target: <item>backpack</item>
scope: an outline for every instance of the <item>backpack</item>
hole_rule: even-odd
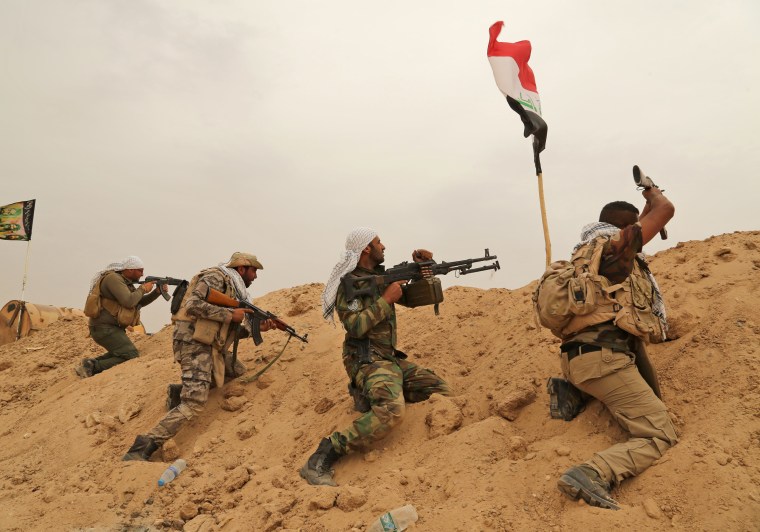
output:
[[[83,309],[85,316],[95,319],[100,315],[102,309],[101,302],[101,295],[100,286],[105,274],[98,279],[88,295]]]
[[[576,251],[570,261],[557,261],[551,264],[539,281],[532,298],[536,321],[550,330],[556,337],[563,338],[579,329],[568,331],[568,327],[576,316],[584,316],[600,311],[606,319],[612,319],[620,307],[605,289],[609,287],[609,281],[598,273],[602,253],[606,237],[599,237],[593,241],[583,246]]]

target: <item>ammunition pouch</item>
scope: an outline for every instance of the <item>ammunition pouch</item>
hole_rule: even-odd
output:
[[[193,340],[205,345],[210,345],[222,351],[228,347],[232,339],[229,334],[230,323],[223,324],[223,323],[198,317],[194,324]]]
[[[412,308],[420,306],[435,305],[435,313],[438,314],[438,304],[444,301],[441,282],[439,278],[435,277],[431,277],[403,285],[402,286],[402,295],[398,302],[400,305]]]
[[[552,419],[563,419],[566,421],[570,421],[579,414],[584,411],[587,400],[587,396],[565,379],[554,377],[550,377],[547,382],[547,392],[550,396],[550,414]]]
[[[139,305],[133,308],[127,308],[122,306],[116,301],[101,296],[100,299],[101,306],[115,318],[119,326],[123,328],[140,324],[140,309]]]

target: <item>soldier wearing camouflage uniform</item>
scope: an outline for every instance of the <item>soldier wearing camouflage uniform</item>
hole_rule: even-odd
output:
[[[360,408],[361,400],[357,401],[357,409],[363,412],[352,424],[324,438],[317,449],[300,471],[300,475],[312,485],[334,485],[332,466],[340,457],[352,451],[362,450],[370,443],[385,437],[402,419],[406,404],[427,400],[434,392],[450,396],[450,389],[447,383],[430,370],[422,368],[407,360],[404,353],[396,349],[397,329],[394,305],[402,295],[401,282],[394,283],[385,288],[382,294],[364,295],[347,302],[340,280],[345,274],[356,277],[382,274],[385,247],[372,229],[358,228],[348,235],[343,260],[334,268],[323,295],[323,313],[326,319],[331,320],[335,309],[346,331],[343,347],[343,363],[350,380],[349,389],[366,401],[366,408]],[[431,259],[433,255],[423,249],[413,253],[413,259],[418,261]]]
[[[624,323],[610,320],[609,316],[597,319],[591,314],[576,317],[587,325],[564,338],[561,348],[561,365],[567,380],[583,392],[601,401],[630,435],[630,439],[595,454],[591,459],[564,472],[558,482],[559,490],[572,499],[583,498],[589,505],[618,510],[619,504],[610,497],[610,489],[629,477],[638,475],[660,458],[666,450],[677,442],[677,435],[666,408],[659,396],[659,388],[653,368],[649,364],[642,338],[623,329]],[[663,341],[667,328],[664,305],[654,278],[639,255],[643,245],[651,240],[674,215],[674,206],[656,187],[642,191],[647,203],[640,217],[635,206],[625,202],[614,202],[604,206],[598,222],[585,227],[576,251],[587,245],[603,245],[599,274],[607,278],[611,284],[637,283],[636,315],[643,322],[648,322],[659,338],[651,337],[652,341]]]
[[[177,434],[182,426],[201,412],[207,402],[209,391],[212,387],[221,387],[227,379],[234,378],[245,372],[245,368],[238,360],[233,369],[231,357],[226,352],[236,334],[241,338],[249,335],[248,325],[243,323],[244,309],[232,309],[209,304],[206,299],[211,288],[239,300],[250,300],[246,289],[257,277],[257,271],[264,268],[254,255],[236,252],[226,264],[204,270],[194,277],[188,288],[179,311],[172,318],[174,324],[173,347],[174,357],[181,367],[182,382],[179,401],[151,431],[144,435],[138,435],[133,445],[124,456],[122,460],[146,460],[167,440]],[[276,327],[268,320],[261,323],[261,330],[265,331]],[[169,393],[175,385],[170,385]]]

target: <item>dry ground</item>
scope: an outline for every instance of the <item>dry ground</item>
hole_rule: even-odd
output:
[[[420,514],[415,531],[528,530],[713,530],[758,531],[760,525],[760,232],[743,232],[683,243],[656,255],[651,262],[669,304],[674,340],[649,349],[659,373],[664,396],[680,431],[680,442],[660,462],[613,493],[624,509],[615,513],[564,499],[554,485],[565,468],[625,437],[608,413],[595,401],[572,423],[548,418],[547,377],[559,374],[556,338],[534,326],[530,301],[533,284],[516,290],[453,287],[446,291],[439,318],[429,308],[399,309],[400,348],[447,379],[457,395],[408,406],[404,423],[370,452],[344,458],[336,465],[337,488],[307,486],[297,471],[323,436],[353,420],[340,354],[341,330],[322,321],[318,304],[322,284],[305,285],[268,294],[256,301],[309,334],[309,345],[291,342],[282,358],[257,382],[213,391],[205,412],[176,436],[175,445],[145,464],[119,460],[136,435],[150,429],[163,414],[166,383],[178,381],[178,369],[171,355],[171,327],[135,340],[142,357],[83,381],[71,371],[82,357],[99,354],[82,318],[57,322],[37,334],[0,348],[0,530],[158,530],[172,527],[187,530],[258,530],[359,531],[386,510],[411,502]],[[265,344],[255,349],[249,339],[242,344],[241,359],[254,371],[281,349],[286,334],[276,331],[265,334]],[[165,488],[156,487],[166,460],[178,454],[187,460],[188,470]]]

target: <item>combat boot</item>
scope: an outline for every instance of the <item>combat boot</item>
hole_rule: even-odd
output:
[[[95,360],[91,358],[84,358],[79,366],[75,370],[78,376],[82,378],[87,378],[93,376],[95,373]]]
[[[587,503],[592,506],[610,509],[619,510],[620,506],[615,500],[610,497],[610,485],[600,477],[600,476],[592,467],[585,465],[581,465],[572,467],[563,473],[558,482],[558,487],[560,491],[570,498],[574,500],[581,498]]]
[[[320,443],[318,449],[309,458],[307,462],[300,470],[300,476],[306,480],[309,484],[316,485],[321,485],[338,486],[333,479],[333,474],[332,465],[339,459],[341,455],[335,451],[329,438],[323,438]]]
[[[123,457],[122,460],[127,461],[137,460],[141,461],[145,461],[149,460],[151,456],[160,446],[150,437],[142,435],[138,435],[135,440],[132,446]]]
[[[167,387],[167,393],[166,406],[167,412],[177,407],[181,402],[181,396],[182,384],[169,384]]]

